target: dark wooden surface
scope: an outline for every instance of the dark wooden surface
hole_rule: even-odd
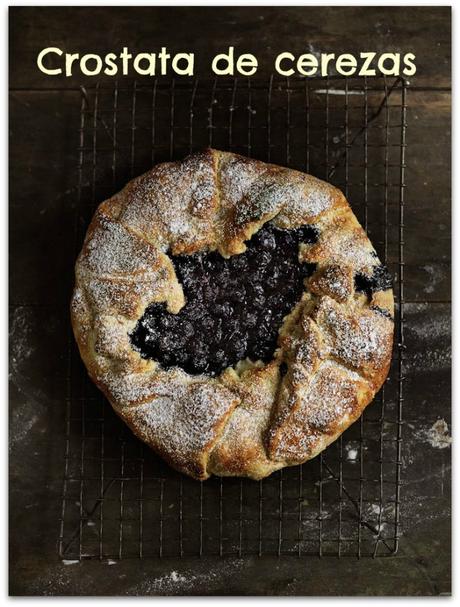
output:
[[[450,447],[432,440],[431,427],[440,418],[450,424],[450,9],[449,8],[222,8],[206,9],[10,8],[10,341],[10,593],[14,595],[135,594],[437,595],[450,593]],[[74,250],[71,235],[76,192],[77,142],[81,78],[47,79],[35,66],[36,53],[46,46],[58,46],[70,52],[108,52],[125,44],[135,52],[167,45],[172,50],[191,50],[197,53],[198,76],[207,73],[207,60],[224,43],[256,54],[261,61],[260,76],[271,73],[271,58],[282,50],[348,52],[366,49],[416,52],[418,70],[409,90],[406,213],[406,399],[404,405],[404,430],[401,545],[397,556],[383,559],[256,559],[127,561],[112,565],[90,562],[64,566],[57,558],[56,543],[62,485],[65,410],[63,406],[68,325],[67,307],[73,278]]]

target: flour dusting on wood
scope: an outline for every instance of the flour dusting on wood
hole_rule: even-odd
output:
[[[426,433],[427,439],[431,446],[435,448],[442,449],[448,448],[452,444],[452,439],[449,433],[448,425],[445,420],[439,418],[433,425]]]
[[[439,449],[444,449],[450,447],[452,439],[449,433],[448,423],[443,419],[438,419],[432,426],[423,428],[413,433],[417,439],[422,439],[432,447]]]
[[[126,594],[134,594],[138,596],[154,594],[166,596],[173,595],[184,595],[192,593],[195,588],[199,589],[204,587],[209,588],[217,585],[221,586],[225,579],[234,575],[242,566],[242,561],[238,560],[232,560],[228,561],[216,561],[212,570],[208,570],[204,572],[187,569],[179,571],[173,570],[163,575],[152,580],[145,580],[135,587],[128,590]]]

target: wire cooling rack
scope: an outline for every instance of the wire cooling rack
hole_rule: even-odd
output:
[[[398,550],[399,530],[403,388],[404,316],[404,181],[406,142],[406,84],[403,80],[338,78],[293,80],[271,78],[266,81],[247,79],[154,81],[81,89],[80,124],[78,146],[78,204],[75,211],[75,255],[97,204],[120,189],[128,180],[161,161],[180,158],[197,149],[211,146],[306,171],[341,187],[376,248],[393,275],[397,309],[394,358],[388,381],[361,418],[321,455],[302,466],[284,469],[261,481],[213,478],[200,484],[172,470],[131,434],[87,377],[70,332],[68,354],[66,443],[63,466],[64,476],[58,552],[61,559],[109,559],[220,555],[389,556]]]

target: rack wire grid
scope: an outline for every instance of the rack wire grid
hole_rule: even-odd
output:
[[[404,329],[404,214],[407,84],[403,79],[367,78],[272,79],[266,80],[241,79],[189,80],[156,80],[81,88],[78,179],[78,202],[75,213],[75,255],[97,204],[119,190],[130,179],[161,161],[181,158],[197,149],[212,146],[313,173],[341,188],[380,255],[393,274],[396,305],[395,349],[389,379],[361,418],[324,452],[306,464],[282,470],[259,482],[235,478],[214,478],[199,483],[174,471],[130,433],[88,378],[69,331],[66,432],[63,490],[58,551],[60,559],[111,559],[161,557],[273,555],[320,556],[390,556],[398,551],[400,508]]]

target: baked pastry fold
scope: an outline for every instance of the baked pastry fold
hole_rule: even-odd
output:
[[[162,163],[129,183],[122,191],[100,205],[95,213],[76,264],[75,287],[71,304],[71,320],[80,352],[90,376],[134,433],[177,469],[201,481],[212,474],[262,478],[285,466],[300,464],[317,455],[359,417],[384,382],[390,366],[393,337],[393,295],[388,280],[381,280],[381,262],[341,191],[310,175],[225,152],[209,149],[177,162]],[[317,235],[314,242],[301,242],[298,253],[299,262],[313,266],[315,272],[305,281],[303,295],[283,321],[272,360],[244,360],[214,377],[189,374],[178,366],[168,368],[159,361],[143,357],[129,339],[145,309],[153,303],[163,304],[169,313],[178,314],[187,301],[171,257],[215,251],[225,258],[244,253],[248,240],[266,224],[286,231],[312,225]]]

